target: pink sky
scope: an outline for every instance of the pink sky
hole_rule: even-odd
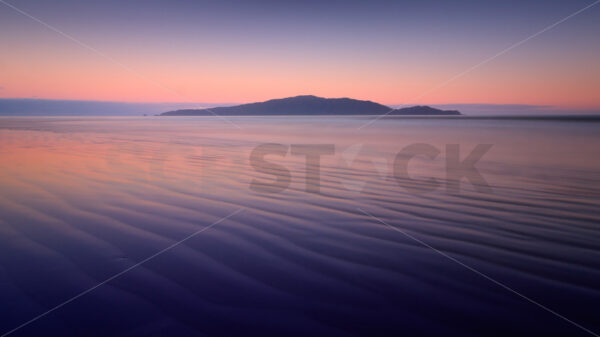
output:
[[[0,7],[0,26],[11,34],[1,34],[0,73],[0,97],[146,102],[248,102],[305,94],[327,97],[348,97],[371,100],[386,104],[441,104],[464,103],[529,104],[579,108],[600,108],[600,50],[597,32],[600,7],[591,9],[434,91],[430,90],[467,69],[576,10],[580,4],[562,5],[532,17],[519,12],[523,19],[503,26],[516,15],[507,9],[480,8],[498,14],[487,21],[468,16],[458,19],[440,12],[439,17],[449,21],[437,26],[402,25],[368,20],[351,22],[348,17],[319,18],[308,12],[294,16],[289,13],[239,13],[235,22],[204,23],[180,24],[186,17],[183,8],[167,9],[168,21],[154,25],[162,9],[142,8],[115,18],[115,8],[77,9],[80,18],[69,12],[73,6],[55,9],[32,1],[23,1],[23,9],[103,54],[93,52],[5,6]],[[278,17],[289,15],[289,22]],[[359,15],[349,11],[346,16]],[[423,10],[422,16],[432,15]],[[401,7],[398,14],[407,11]]]

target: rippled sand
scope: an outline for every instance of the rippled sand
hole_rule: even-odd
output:
[[[535,335],[582,336],[600,332],[600,122],[513,120],[383,119],[366,128],[356,129],[367,121],[359,117],[230,118],[241,130],[216,118],[192,117],[29,118],[1,117],[0,128],[0,334],[5,333],[226,216],[232,216],[171,249],[10,334],[16,336],[231,336],[235,335],[368,336],[428,335],[495,336]],[[306,193],[304,156],[292,155],[266,157],[290,171],[291,185],[279,193],[265,193],[250,187],[253,181],[269,185],[275,176],[256,171],[249,159],[254,148],[263,143],[334,145],[336,154],[321,157],[320,193]],[[493,144],[477,166],[493,192],[481,194],[465,179],[459,193],[450,193],[444,188],[446,144],[459,144],[463,158],[478,144]],[[408,172],[418,183],[392,177],[392,164],[397,152],[411,143],[428,143],[442,151],[434,161],[422,156],[412,160]],[[427,177],[435,177],[440,185],[435,191],[428,191]],[[570,320],[560,318],[540,305]]]

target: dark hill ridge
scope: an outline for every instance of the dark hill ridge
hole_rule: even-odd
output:
[[[309,95],[305,95],[280,99],[275,99],[262,102],[246,104],[228,107],[217,107],[208,109],[185,109],[166,112],[161,114],[161,116],[211,116],[215,115],[230,116],[249,116],[272,115],[379,115],[383,114],[394,115],[460,115],[460,112],[453,110],[441,110],[425,106],[415,106],[407,108],[393,109],[381,104],[369,101],[358,100],[347,98],[325,98]]]

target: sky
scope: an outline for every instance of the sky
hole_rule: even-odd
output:
[[[389,105],[408,104],[517,104],[551,106],[576,109],[600,109],[600,3],[492,59],[491,57],[591,4],[594,0],[474,1],[182,1],[68,1],[0,0],[0,98],[25,98],[136,102],[250,102],[306,94],[328,97],[347,97],[370,100]],[[10,4],[26,14],[21,13],[2,2]]]

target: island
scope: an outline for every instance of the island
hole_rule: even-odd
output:
[[[345,98],[325,98],[312,95],[298,96],[226,107],[220,107],[196,109],[183,109],[171,111],[160,114],[160,116],[212,116],[216,115],[225,116],[254,116],[317,115],[430,115],[462,115],[458,110],[442,110],[426,106],[417,106],[395,109],[375,102]]]

